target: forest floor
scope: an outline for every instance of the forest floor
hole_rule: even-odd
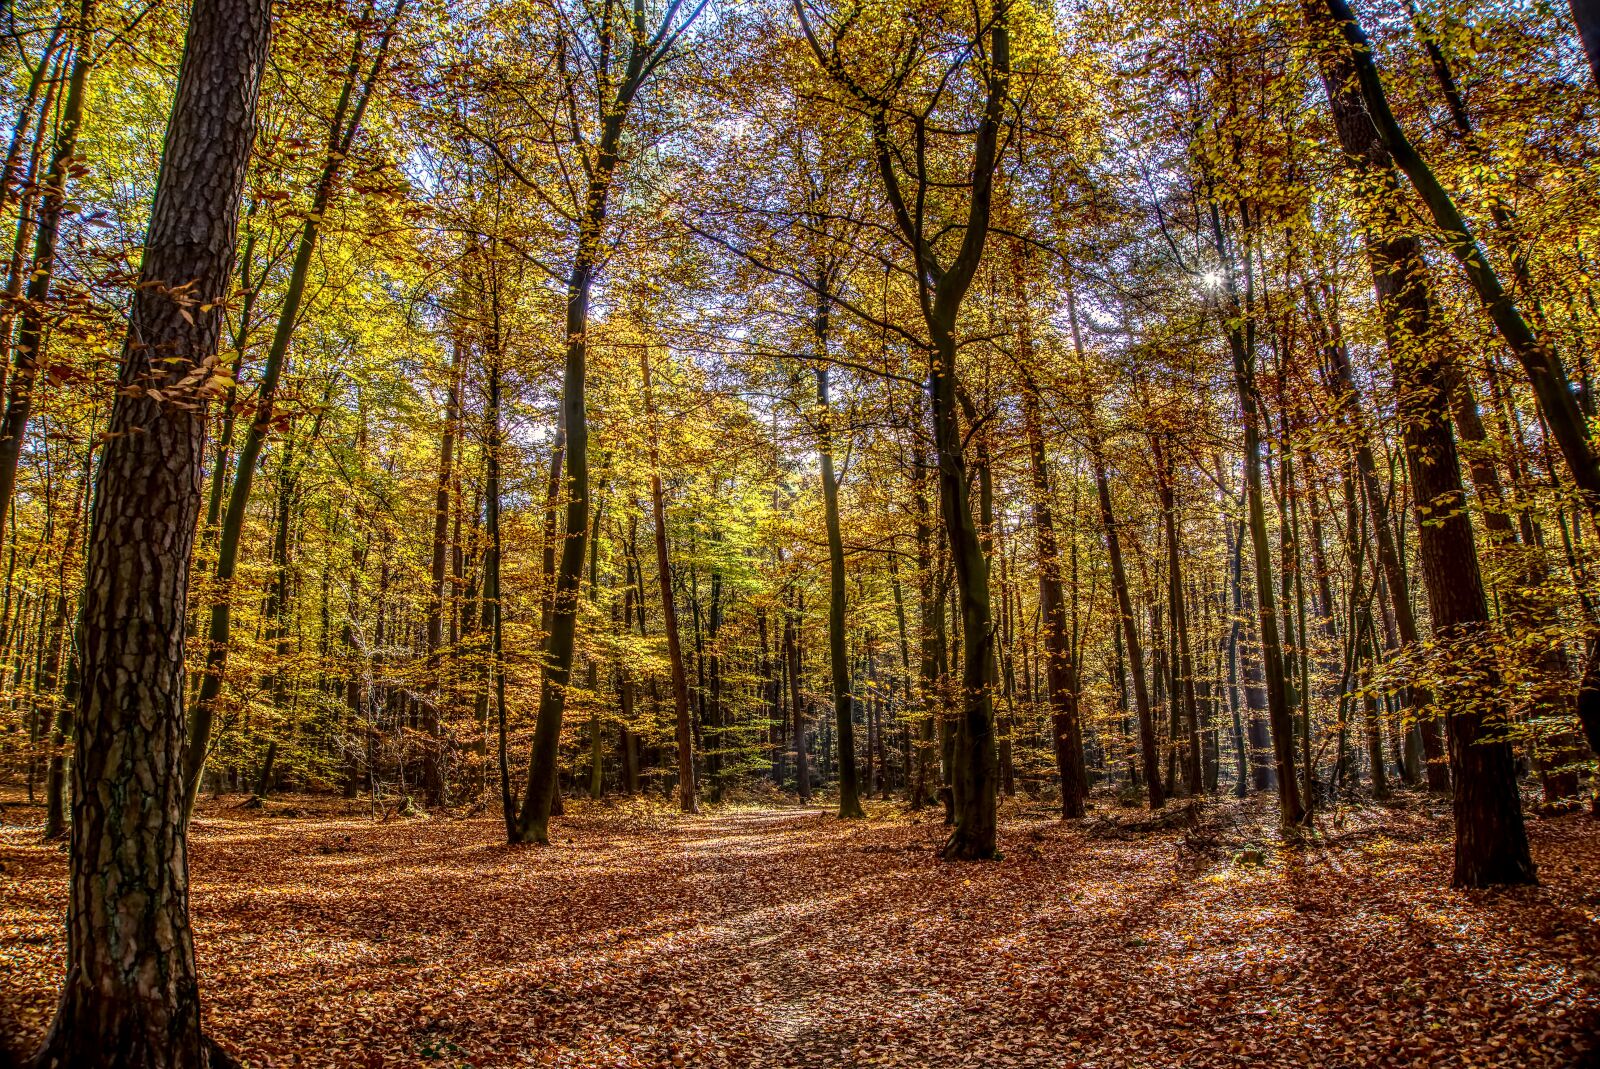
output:
[[[1593,1066],[1600,1012],[1600,821],[1582,814],[1530,823],[1542,886],[1501,892],[1448,891],[1450,823],[1436,802],[1340,809],[1309,845],[1284,845],[1263,802],[1209,804],[1197,828],[1140,828],[1141,812],[1106,808],[1083,822],[1060,823],[1042,808],[1007,803],[999,863],[949,864],[939,861],[940,817],[874,802],[867,821],[843,823],[815,809],[728,806],[689,820],[647,807],[571,804],[549,848],[506,848],[497,819],[444,816],[374,822],[367,808],[296,796],[246,810],[238,798],[206,803],[192,833],[193,920],[208,1030],[249,1066],[1083,1066]],[[38,839],[38,810],[7,804],[0,829],[0,1023],[13,1047],[26,1048],[43,1032],[64,967],[65,854]]]

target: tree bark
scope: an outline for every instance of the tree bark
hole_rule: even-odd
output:
[[[1320,51],[1324,79],[1342,146],[1357,180],[1377,183],[1363,200],[1368,215],[1368,256],[1386,328],[1418,524],[1419,552],[1436,640],[1445,660],[1438,697],[1445,710],[1454,793],[1456,844],[1452,885],[1474,887],[1535,882],[1516,784],[1513,752],[1505,734],[1509,712],[1493,657],[1488,609],[1463,488],[1454,434],[1449,423],[1447,359],[1438,346],[1436,316],[1421,251],[1414,238],[1396,232],[1391,193],[1395,184],[1388,157],[1395,146],[1382,132],[1386,104],[1373,100],[1374,71],[1357,78],[1372,61],[1330,38]],[[1305,0],[1304,9],[1314,32],[1354,28],[1341,0],[1328,0],[1326,11],[1313,0]]]
[[[828,365],[820,360],[815,367],[816,393],[819,426],[817,433],[829,560],[829,600],[828,633],[830,672],[835,716],[839,770],[839,818],[852,819],[863,818],[854,743],[853,700],[850,684],[850,670],[846,655],[846,597],[845,568],[838,495],[839,482],[834,470],[832,417]],[[827,297],[819,292],[812,325],[814,342],[820,355],[827,355],[830,310]],[[826,292],[827,274],[819,272],[819,289]]]
[[[1242,417],[1246,499],[1246,526],[1254,556],[1257,615],[1282,826],[1293,827],[1303,823],[1306,815],[1295,774],[1294,737],[1273,581],[1271,550],[1268,540],[1262,481],[1262,414],[1254,376],[1255,354],[1253,303],[1253,272],[1247,245],[1244,269],[1247,290],[1242,302],[1237,291],[1235,261],[1223,229],[1218,208],[1214,200],[1210,206],[1211,226],[1216,252],[1223,265],[1224,286],[1230,318],[1227,334],[1232,357],[1234,382]]]
[[[188,879],[182,768],[185,612],[190,557],[199,512],[206,418],[204,385],[210,375],[234,260],[239,206],[270,30],[269,5],[262,0],[197,0],[193,8],[121,364],[118,389],[96,483],[78,635],[81,664],[73,786],[68,917],[69,969],[56,1015],[33,1065],[109,1069],[184,1069],[231,1064],[201,1033],[199,996],[188,913]]]
[[[578,213],[578,242],[567,283],[566,348],[561,399],[562,419],[567,431],[565,466],[567,493],[566,525],[553,597],[540,698],[524,796],[517,826],[516,841],[547,843],[548,823],[558,785],[556,768],[566,688],[570,680],[577,625],[579,594],[588,528],[589,467],[586,392],[588,343],[587,332],[592,288],[601,262],[601,247],[613,177],[620,162],[624,127],[634,98],[683,28],[672,30],[679,3],[675,0],[668,5],[659,30],[652,36],[645,25],[643,5],[634,7],[626,65],[603,113],[592,161],[586,163],[585,201]],[[612,74],[602,62],[598,78],[605,89]],[[609,50],[611,26],[608,21],[604,48]]]
[[[1038,565],[1039,604],[1044,626],[1046,692],[1051,710],[1052,745],[1061,782],[1061,817],[1068,820],[1083,816],[1089,791],[1088,776],[1084,761],[1079,707],[1080,683],[1079,670],[1069,638],[1057,540],[1051,504],[1047,457],[1042,427],[1039,390],[1031,367],[1034,351],[1025,280],[1018,265],[1013,282],[1019,307],[1018,344],[1021,400],[1027,446]]]

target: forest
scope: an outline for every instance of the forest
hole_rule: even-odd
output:
[[[453,1066],[1600,1066],[1600,0],[268,0],[0,0],[0,1068],[25,1069]]]

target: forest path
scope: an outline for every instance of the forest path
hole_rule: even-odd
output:
[[[1600,905],[1591,880],[1600,867],[1600,822],[1579,817],[1530,825],[1542,887],[1485,896],[1448,891],[1450,827],[1423,809],[1352,811],[1319,847],[1287,850],[1270,837],[1271,801],[1211,809],[1215,844],[1177,832],[1121,833],[1114,824],[1057,822],[1045,810],[1006,805],[1000,862],[977,865],[940,862],[940,817],[871,802],[868,820],[843,822],[820,810],[722,808],[688,819],[642,804],[572,804],[548,847],[505,847],[498,819],[445,817],[380,823],[335,801],[293,798],[253,811],[207,800],[193,828],[191,862],[196,950],[210,1031],[255,1069],[422,1066],[709,1067],[1078,1067],[1312,1065],[1561,1067],[1594,1064],[1582,1044],[1600,1022]],[[27,827],[0,827],[0,1017],[15,1046],[27,1046],[45,1026],[64,968],[65,856]],[[1244,840],[1264,847],[1265,864],[1240,865],[1232,854]]]

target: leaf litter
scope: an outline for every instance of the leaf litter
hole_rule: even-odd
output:
[[[208,803],[191,833],[192,913],[208,1031],[251,1067],[339,1066],[780,1067],[1468,1066],[1569,1067],[1596,1063],[1592,1040],[1600,1024],[1600,822],[1579,814],[1530,824],[1542,886],[1493,893],[1448,890],[1450,825],[1423,805],[1343,808],[1319,838],[1288,845],[1270,829],[1270,803],[1213,803],[1189,820],[1110,815],[1060,823],[1043,810],[1007,803],[1000,862],[956,865],[939,860],[940,816],[876,804],[867,821],[841,822],[816,809],[731,807],[688,819],[648,807],[572,804],[548,848],[506,848],[496,818],[447,816],[375,823],[322,799],[250,811]],[[13,1046],[27,1048],[45,1029],[65,967],[65,855],[29,825],[0,828],[0,1015]]]

